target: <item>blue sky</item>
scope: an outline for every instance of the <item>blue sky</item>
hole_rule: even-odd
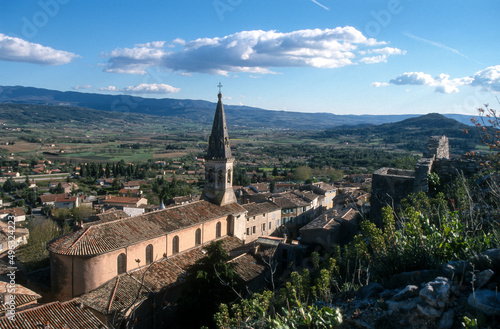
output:
[[[493,108],[500,108],[497,98],[500,88],[500,1],[354,0],[282,0],[128,1],[61,0],[15,1],[0,0],[0,85],[21,85],[68,91],[72,90],[111,94],[129,94],[143,97],[216,100],[217,84],[221,81],[225,104],[239,104],[277,110],[342,114],[370,114],[447,113],[476,114],[476,108],[488,103]]]

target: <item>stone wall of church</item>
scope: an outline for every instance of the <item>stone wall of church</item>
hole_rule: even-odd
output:
[[[73,298],[73,275],[72,260],[72,256],[59,255],[51,253],[50,256],[51,282],[51,288],[53,295],[55,299],[61,301],[65,301]]]

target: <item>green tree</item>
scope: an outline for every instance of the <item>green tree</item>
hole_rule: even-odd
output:
[[[312,178],[312,169],[308,166],[300,166],[296,168],[294,172],[294,179],[297,181],[304,181],[308,180]]]
[[[95,211],[90,207],[81,206],[79,207],[75,207],[70,210],[70,213],[76,224],[77,223],[83,222],[87,219],[95,214]]]
[[[45,267],[49,265],[49,253],[46,247],[47,243],[55,238],[69,233],[71,230],[67,225],[63,225],[63,227],[59,227],[56,222],[50,220],[46,220],[38,224],[28,223],[28,227],[30,234],[27,244],[20,247],[19,252],[17,255],[20,262],[30,270],[33,270]]]
[[[199,260],[187,270],[186,276],[178,305],[178,320],[180,325],[184,328],[198,328],[201,326],[215,327],[213,316],[217,311],[220,303],[227,303],[235,301],[239,296],[235,292],[238,288],[235,271],[232,263],[229,263],[229,256],[227,252],[224,248],[221,241],[215,241],[206,247],[206,256]]]
[[[4,183],[2,186],[3,191],[8,192],[10,192],[14,190],[16,185],[13,179],[12,178],[8,178]]]

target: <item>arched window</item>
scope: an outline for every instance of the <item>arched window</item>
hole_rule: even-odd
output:
[[[153,246],[151,244],[146,247],[146,264],[151,264],[153,261]]]
[[[207,174],[208,176],[208,181],[209,183],[213,183],[215,179],[214,177],[215,175],[214,176],[214,171],[213,169],[209,169]]]
[[[216,227],[216,238],[220,238],[221,236],[221,222],[217,222]]]
[[[200,245],[201,243],[201,229],[197,229],[195,235],[195,245]]]
[[[219,170],[218,173],[218,184],[220,185],[222,184],[224,179],[224,175],[222,170]]]
[[[179,237],[177,236],[176,235],[173,239],[172,244],[172,250],[173,254],[175,254],[179,252]]]
[[[117,271],[118,275],[126,272],[127,270],[126,257],[127,256],[123,253],[119,255],[117,259]]]
[[[227,173],[227,183],[230,184],[231,184],[231,170],[229,169]]]

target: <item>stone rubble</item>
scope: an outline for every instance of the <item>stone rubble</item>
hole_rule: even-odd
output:
[[[379,328],[390,329],[395,328],[415,329],[419,328],[441,329],[463,328],[464,315],[470,318],[482,319],[480,327],[489,329],[500,328],[500,294],[497,293],[500,276],[493,269],[500,269],[500,249],[487,250],[478,257],[464,261],[454,261],[443,265],[440,271],[417,271],[398,274],[389,280],[389,289],[384,288],[379,284],[372,283],[359,289],[357,293],[346,301],[339,297],[336,306],[341,308],[344,316],[344,321],[341,328]],[[484,269],[484,263],[490,268]],[[407,279],[408,284],[401,285]],[[436,275],[432,279],[428,277],[432,275]]]

